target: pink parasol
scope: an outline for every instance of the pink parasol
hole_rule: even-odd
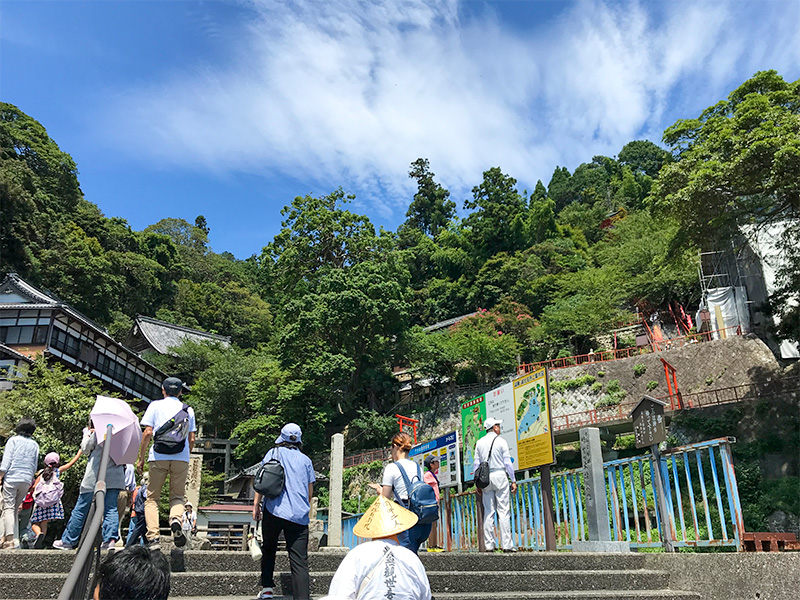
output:
[[[102,435],[109,424],[113,426],[111,439],[110,456],[117,465],[136,463],[142,434],[139,420],[125,401],[118,399],[98,395],[94,406],[90,414],[93,423],[98,435]]]

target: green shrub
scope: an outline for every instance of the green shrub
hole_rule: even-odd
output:
[[[654,380],[650,380],[647,384],[647,388],[646,386],[647,391],[651,391],[655,389],[658,385],[658,382]]]
[[[621,391],[620,381],[618,379],[614,379],[609,381],[606,388],[609,393],[615,393]]]
[[[639,363],[633,366],[633,372],[635,377],[639,377],[645,373],[647,369],[646,365],[642,363]]]
[[[605,372],[603,371],[598,371],[597,376],[601,378],[605,376]]]
[[[593,393],[597,393],[601,391],[603,386],[601,382],[595,382],[590,388]]]
[[[550,388],[555,391],[561,393],[567,390],[573,390],[582,387],[594,384],[596,379],[590,375],[586,375],[572,379],[568,379],[550,382]]]
[[[599,400],[595,404],[595,408],[602,408],[619,405],[621,401],[621,397],[613,394],[606,394]]]

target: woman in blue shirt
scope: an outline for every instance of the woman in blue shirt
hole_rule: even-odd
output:
[[[310,600],[310,590],[308,560],[309,512],[315,477],[313,466],[310,459],[302,453],[301,430],[297,424],[290,423],[285,425],[276,441],[276,446],[267,452],[262,461],[262,465],[272,459],[278,460],[283,467],[285,478],[283,492],[275,498],[267,498],[256,492],[253,507],[253,519],[262,522],[262,537],[263,541],[261,571],[262,590],[257,598],[263,600],[273,598],[275,560],[279,534],[283,531],[289,556],[294,600]]]

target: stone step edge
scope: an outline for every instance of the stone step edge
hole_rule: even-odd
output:
[[[547,575],[551,576],[566,575],[579,575],[588,576],[601,574],[616,575],[644,575],[661,576],[668,575],[668,571],[648,569],[627,569],[609,570],[595,569],[589,570],[570,569],[566,570],[539,570],[534,572],[538,575]],[[452,576],[460,574],[487,576],[497,575],[508,576],[531,576],[532,571],[470,571],[466,572],[440,571],[429,571],[425,572],[430,576]],[[256,576],[260,571],[215,571],[193,572],[173,572],[172,576],[178,576],[182,578],[195,577],[222,576]],[[48,579],[55,578],[66,578],[67,573],[16,572],[18,573],[0,573],[0,579],[13,578]],[[332,577],[336,571],[310,571],[309,576]],[[290,575],[290,571],[276,571],[274,575]]]

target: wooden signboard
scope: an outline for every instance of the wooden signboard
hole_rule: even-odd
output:
[[[636,448],[641,448],[650,447],[658,444],[666,440],[666,432],[664,414],[664,408],[666,403],[650,396],[645,395],[629,415],[633,418],[633,425]]]

